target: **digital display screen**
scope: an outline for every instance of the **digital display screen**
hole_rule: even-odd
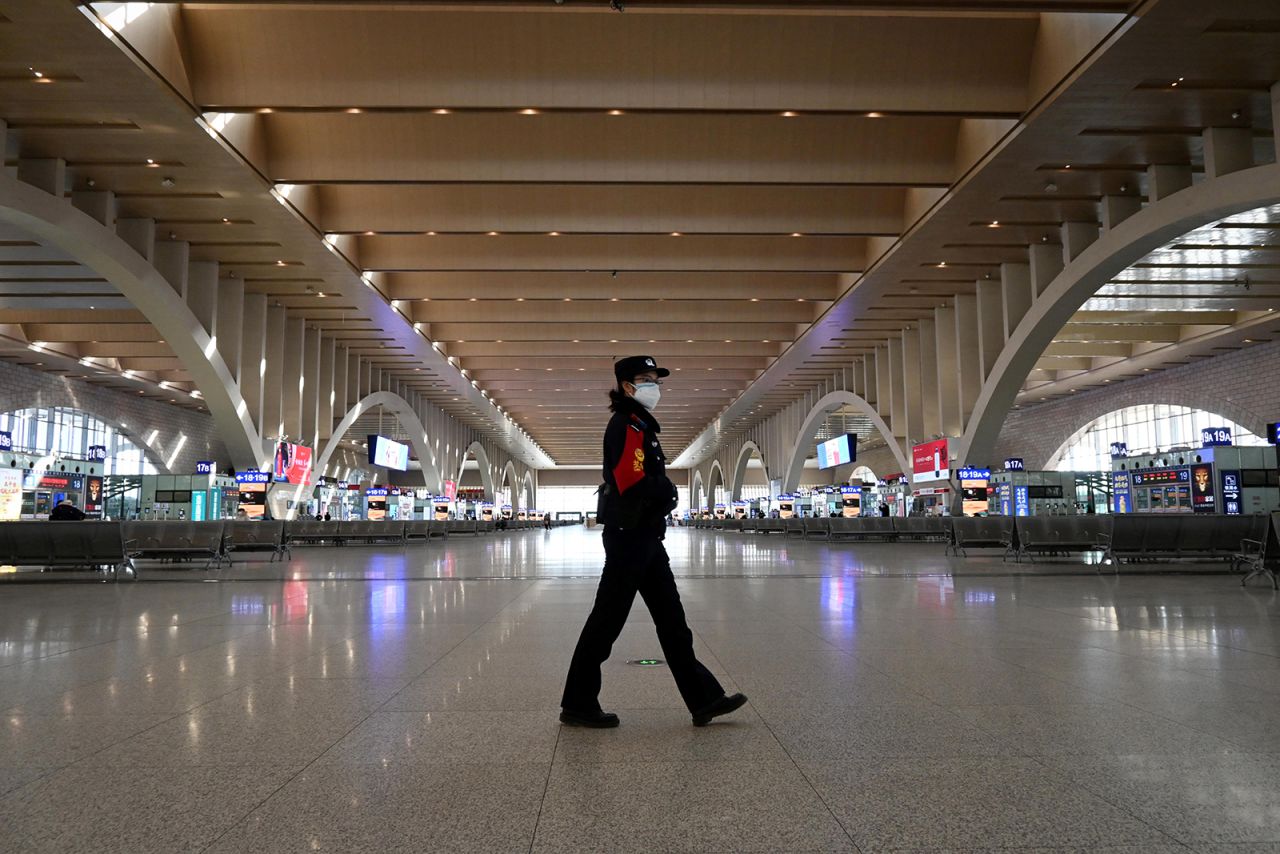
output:
[[[1187,483],[1190,479],[1190,474],[1188,468],[1176,468],[1172,469],[1156,469],[1137,471],[1132,472],[1132,483],[1136,486],[1148,486],[1160,484]]]
[[[1064,497],[1063,493],[1063,489],[1061,485],[1032,485],[1028,487],[1029,493],[1029,497],[1033,499],[1060,499]]]
[[[1205,462],[1191,467],[1191,498],[1193,509],[1197,512],[1216,512],[1216,505],[1215,486],[1213,472],[1213,467]]]
[[[1222,426],[1202,428],[1202,447],[1229,446],[1233,444],[1232,431],[1230,427]]]
[[[857,438],[856,434],[844,434],[817,445],[817,460],[819,469],[825,469],[851,463],[856,461],[856,446]]]
[[[274,477],[277,482],[286,482],[292,484],[306,484],[310,482],[312,459],[312,449],[307,446],[284,442],[280,442],[277,446],[274,467]]]
[[[368,441],[369,459],[371,464],[401,471],[407,470],[409,461],[409,446],[378,435],[368,435]]]

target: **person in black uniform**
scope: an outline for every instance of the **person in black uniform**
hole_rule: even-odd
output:
[[[694,655],[693,642],[663,543],[666,516],[677,504],[677,490],[665,473],[665,460],[657,437],[661,427],[651,412],[659,402],[661,378],[670,375],[649,356],[632,356],[614,363],[617,387],[610,391],[612,417],[604,434],[603,484],[598,508],[606,559],[594,604],[573,654],[562,699],[561,722],[568,725],[605,728],[619,725],[618,715],[602,711],[598,698],[601,685],[601,668],[623,628],[637,592],[642,597],[653,618],[661,648],[695,726],[706,726],[713,718],[739,709],[748,699],[740,693],[728,697],[717,680]]]

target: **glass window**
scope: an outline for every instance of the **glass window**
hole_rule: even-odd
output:
[[[32,454],[73,457],[87,459],[90,445],[106,446],[107,456],[103,470],[105,475],[125,475],[156,474],[158,470],[146,457],[144,452],[127,437],[112,426],[88,413],[70,408],[57,407],[23,409],[0,415],[0,429],[11,432],[15,451]]]
[[[1049,461],[1048,469],[1062,471],[1102,471],[1111,470],[1110,447],[1113,442],[1126,442],[1131,455],[1157,453],[1180,447],[1197,448],[1201,446],[1201,428],[1226,425],[1232,429],[1234,444],[1242,446],[1258,446],[1267,444],[1264,438],[1257,436],[1240,425],[1213,413],[1168,404],[1147,404],[1119,410],[1100,417],[1075,434]]]

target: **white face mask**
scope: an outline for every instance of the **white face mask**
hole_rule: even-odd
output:
[[[656,408],[661,396],[660,388],[657,383],[646,383],[635,384],[634,399],[647,409],[651,411]]]

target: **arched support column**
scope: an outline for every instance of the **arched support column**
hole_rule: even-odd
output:
[[[701,471],[695,471],[691,485],[689,497],[691,511],[695,511],[700,510],[705,501],[705,497],[703,494],[703,483]]]
[[[1154,250],[1195,229],[1247,210],[1280,203],[1280,164],[1269,164],[1214,177],[1158,200],[1109,229],[1077,254],[1039,295],[1008,338],[985,381],[960,443],[952,452],[961,462],[986,463],[994,452],[1001,427],[1036,362],[1075,313],[1107,282]]]
[[[216,338],[210,335],[185,301],[160,271],[110,228],[73,206],[65,199],[5,175],[0,175],[0,221],[24,229],[40,242],[57,249],[104,278],[133,304],[168,344],[200,392],[236,468],[255,468],[260,461],[262,442],[235,379],[219,351]]]
[[[829,393],[817,401],[803,420],[790,452],[783,476],[782,488],[784,493],[793,492],[798,486],[809,446],[816,435],[819,426],[829,413],[843,406],[851,406],[870,419],[873,425],[885,440],[904,472],[911,472],[910,462],[893,435],[888,425],[872,406],[862,398],[848,391],[841,390]]]
[[[521,480],[521,488],[520,490],[521,500],[517,505],[527,510],[537,509],[536,494],[536,483],[532,470],[526,469]]]
[[[479,470],[486,501],[493,502],[496,496],[494,472],[488,453],[481,442],[475,441],[470,444],[463,453],[462,465],[465,466],[467,456],[474,456]],[[459,467],[458,481],[460,485],[462,478],[462,467]]]
[[[443,485],[428,438],[426,430],[418,414],[405,399],[391,392],[379,391],[365,397],[347,412],[332,433],[314,466],[315,471],[322,473],[347,432],[360,416],[374,407],[381,406],[392,412],[410,437],[410,443],[420,462],[423,485],[434,493],[440,493]]]
[[[706,483],[707,493],[707,503],[713,509],[718,497],[720,504],[725,502],[726,485],[723,470],[718,459],[712,461],[709,467]],[[717,495],[717,486],[722,494]]]
[[[741,499],[747,468],[753,454],[758,455],[764,468],[766,484],[769,478],[769,472],[763,453],[754,441],[747,440],[739,451],[735,460],[730,488],[730,501],[737,501]]]

